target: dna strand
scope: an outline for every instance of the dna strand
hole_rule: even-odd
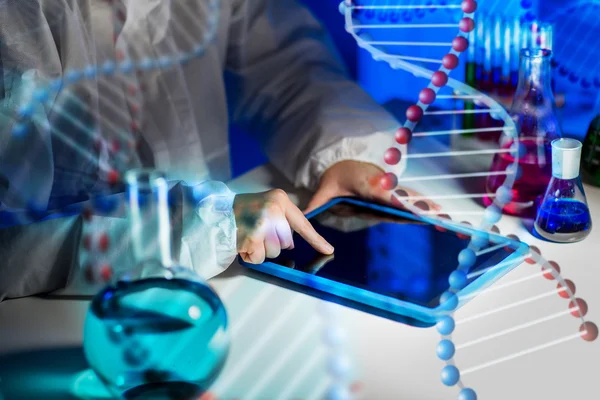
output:
[[[580,0],[582,1],[567,4],[546,19],[556,27],[556,37],[567,38],[556,42],[553,50],[555,54],[553,65],[558,71],[557,76],[572,85],[578,85],[583,89],[600,89],[600,76],[597,72],[600,65],[597,57],[592,56],[598,51],[597,37],[600,30],[600,24],[596,16],[600,10],[600,2],[591,0]]]
[[[502,217],[502,208],[512,200],[512,186],[522,173],[518,163],[520,154],[518,145],[505,150],[494,148],[481,148],[454,151],[422,152],[413,153],[407,150],[431,149],[435,144],[420,145],[419,141],[432,137],[473,133],[498,129],[514,140],[517,136],[516,126],[508,114],[497,102],[474,89],[448,76],[459,64],[459,56],[469,48],[468,36],[475,28],[476,1],[468,0],[442,6],[408,4],[402,1],[365,0],[346,0],[340,4],[340,10],[345,17],[346,28],[360,47],[368,51],[376,61],[386,61],[392,69],[408,72],[416,77],[428,80],[427,86],[419,94],[417,103],[406,110],[406,123],[394,134],[397,144],[385,152],[384,159],[390,168],[381,179],[380,186],[389,191],[392,200],[443,230],[451,226],[461,228],[459,235],[471,240],[468,246],[458,255],[458,267],[449,277],[449,289],[441,296],[440,303],[449,313],[435,325],[442,338],[437,347],[437,356],[446,363],[440,375],[443,385],[459,388],[458,399],[463,400],[477,399],[477,392],[463,383],[463,376],[575,339],[597,340],[598,326],[584,318],[588,310],[587,302],[575,296],[575,284],[562,278],[558,263],[545,260],[536,246],[518,245],[516,235],[499,236],[500,231],[496,225]],[[492,270],[502,276],[523,263],[542,266],[541,272],[489,288],[482,288],[467,296],[483,295],[543,276],[557,282],[556,290],[508,304],[466,319],[457,320],[453,312],[468,299],[458,293],[471,279]],[[457,350],[464,349],[526,329],[568,314],[575,316],[580,322],[578,332],[564,337],[461,370],[455,360]],[[459,345],[454,345],[453,336],[458,325],[516,308],[521,312],[522,306],[556,295],[569,300],[568,309],[543,318],[532,320]],[[433,167],[424,175],[421,168],[410,161],[447,158],[454,159],[493,154],[510,151],[515,160],[505,171],[447,172],[440,168],[437,175]],[[414,132],[418,125],[430,116],[467,114],[484,113],[504,123],[502,128],[460,129]],[[374,14],[385,15],[388,11],[431,7],[459,9],[463,11],[460,20],[452,23],[435,23],[407,24],[382,18],[376,19]],[[447,191],[432,184],[438,181],[476,179],[494,174],[505,176],[505,183],[494,193],[473,193],[439,194]],[[417,204],[424,199],[458,201],[480,199],[486,197],[493,199],[493,203],[485,209],[437,212]],[[484,271],[469,273],[478,256],[503,246],[512,247],[518,261],[508,265],[499,264]],[[426,42],[408,41],[397,33],[413,29],[423,32],[428,29],[458,29],[458,33],[451,42]],[[431,105],[446,100],[477,101],[479,109],[451,108],[447,107],[430,112]],[[399,185],[409,183],[413,184],[427,182],[427,186],[421,185],[430,196],[411,196]],[[475,232],[468,222],[448,222],[457,217],[470,214],[483,216]],[[443,48],[438,59],[420,56],[417,50],[426,46]],[[406,171],[399,177],[394,169],[402,159],[408,162]],[[439,94],[446,85],[454,91],[451,95]],[[426,69],[421,64],[434,64],[437,70]],[[458,163],[464,167],[470,163]]]

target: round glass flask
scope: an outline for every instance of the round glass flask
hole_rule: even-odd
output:
[[[515,140],[514,132],[503,132],[500,141],[501,152],[495,155],[491,168],[492,174],[487,178],[486,189],[488,195],[485,199],[486,206],[492,204],[496,193],[503,185],[508,175],[514,175],[515,181],[511,191],[511,201],[505,206],[504,211],[509,214],[526,217],[535,217],[536,206],[540,203],[552,176],[551,151],[551,142],[563,136],[556,116],[554,98],[551,85],[551,51],[544,49],[522,49],[521,54],[518,86],[510,113],[515,123],[518,135]]]
[[[229,348],[228,320],[225,308],[217,294],[191,270],[174,265],[171,256],[171,235],[168,199],[168,184],[164,174],[145,170],[135,170],[127,173],[126,177],[131,241],[135,265],[118,275],[119,279],[96,295],[87,314],[84,330],[84,353],[93,370],[115,396],[126,399],[197,399],[205,392],[217,376],[225,362]]]

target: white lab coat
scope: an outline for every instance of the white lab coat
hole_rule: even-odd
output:
[[[207,194],[185,214],[179,261],[192,266],[206,278],[228,266],[235,255],[235,225],[230,212],[211,213],[209,188],[218,188],[221,200],[231,205],[231,195],[224,186],[206,180],[225,181],[230,178],[228,126],[231,119],[249,131],[258,140],[271,160],[295,185],[315,190],[322,173],[334,163],[349,159],[371,162],[389,170],[383,163],[383,152],[393,144],[393,133],[399,124],[346,76],[323,28],[297,0],[219,0],[217,14],[208,0],[121,0],[126,21],[122,27],[113,18],[112,3],[104,0],[9,0],[2,2],[0,33],[4,93],[1,110],[0,199],[5,209],[16,210],[34,202],[52,208],[66,198],[76,199],[83,193],[100,193],[107,166],[120,171],[142,165],[166,171],[171,179],[184,181],[192,186],[204,182],[199,190]],[[182,65],[135,74],[88,79],[63,89],[35,109],[32,126],[25,141],[10,134],[14,122],[14,110],[30,99],[36,89],[89,65],[103,66],[106,61],[118,59],[120,51],[133,60],[164,59],[189,52],[209,37],[211,16],[217,15],[217,30],[203,52]],[[23,286],[15,292],[0,286],[0,296],[17,296],[41,289]],[[32,263],[13,254],[9,265],[0,265],[0,270],[12,270],[17,263]],[[20,246],[0,244],[0,253]],[[65,144],[70,141],[85,149],[84,153]],[[140,126],[136,132],[129,128],[133,119]],[[395,171],[400,174],[406,165],[400,164]],[[25,274],[16,274],[13,279],[24,279]]]

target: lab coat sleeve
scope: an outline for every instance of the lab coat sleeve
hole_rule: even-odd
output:
[[[382,160],[385,150],[394,144],[393,133],[399,125],[397,121],[358,86],[348,78],[325,30],[306,8],[294,0],[257,0],[244,3],[236,9],[230,30],[231,38],[227,61],[227,76],[232,118],[258,139],[272,162],[296,185],[315,189],[323,172],[332,165],[340,161],[350,159],[372,163],[387,169]],[[400,164],[393,170],[399,175],[404,169],[406,164]]]
[[[181,241],[174,246],[181,246],[178,251],[180,264],[191,268],[204,279],[212,278],[225,270],[234,260],[237,253],[237,230],[233,208],[233,204],[235,195],[224,183],[215,181],[208,181],[195,186],[183,186],[183,202],[181,223],[182,227]],[[177,221],[172,224],[177,227]]]

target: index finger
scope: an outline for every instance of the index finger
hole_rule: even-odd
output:
[[[285,216],[291,228],[307,241],[311,246],[321,253],[326,255],[333,254],[334,250],[333,246],[326,241],[320,234],[318,234],[314,228],[298,207],[291,202],[291,200],[287,199],[284,205]]]

